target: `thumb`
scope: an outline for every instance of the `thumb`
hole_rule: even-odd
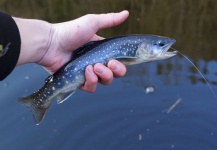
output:
[[[99,15],[95,14],[88,16],[91,18],[87,18],[91,20],[91,25],[90,23],[91,28],[95,30],[96,32],[101,29],[106,28],[108,28],[116,26],[120,24],[126,20],[129,15],[129,12],[125,10],[124,11],[117,13],[97,14]]]

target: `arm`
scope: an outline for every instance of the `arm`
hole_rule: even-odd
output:
[[[100,29],[112,27],[120,24],[127,18],[129,13],[126,11],[124,11],[120,13],[115,13],[95,15],[86,15],[75,20],[67,22],[55,24],[51,24],[44,21],[27,19],[15,18],[14,19],[19,29],[21,38],[21,50],[19,59],[16,65],[21,65],[27,63],[35,62],[44,67],[48,72],[53,73],[70,59],[71,52],[84,44],[90,41],[104,39],[95,33]],[[106,85],[110,84],[114,76],[115,77],[119,77],[123,76],[126,72],[125,66],[121,63],[115,60],[111,60],[108,64],[108,66],[104,66],[101,64],[97,64],[94,66],[88,66],[85,73],[86,79],[85,85],[80,88],[86,91],[91,92],[95,91],[97,83],[99,80],[102,84]]]

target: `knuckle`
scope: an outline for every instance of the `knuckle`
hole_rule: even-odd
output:
[[[92,93],[96,91],[96,88],[92,88],[94,89],[90,89],[89,92],[90,93]]]
[[[119,72],[119,76],[124,76],[126,73],[126,67],[122,67],[124,68]]]
[[[91,93],[95,92],[96,88],[96,85],[94,84],[90,85],[86,84],[80,88],[81,90]]]
[[[90,78],[87,82],[88,82],[88,85],[96,84],[98,81],[99,80],[95,77]]]
[[[105,77],[101,78],[101,81],[100,79],[101,84],[106,85],[112,84],[111,83],[113,79],[113,74],[110,75],[104,76]]]
[[[102,78],[105,80],[109,81],[113,79],[113,72],[109,69],[107,67],[106,72],[103,76]]]

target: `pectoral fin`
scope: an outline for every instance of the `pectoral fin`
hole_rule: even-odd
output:
[[[121,62],[126,65],[131,65],[141,63],[140,58],[141,57],[135,56],[122,56],[115,59]]]
[[[57,98],[57,104],[61,104],[62,103],[66,100],[73,94],[76,92],[74,91],[66,91],[68,92],[63,92],[58,95]]]

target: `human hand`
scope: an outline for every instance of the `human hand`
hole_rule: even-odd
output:
[[[97,35],[96,32],[101,29],[112,27],[118,25],[124,21],[129,15],[128,11],[122,11],[124,12],[117,13],[101,14],[97,15],[93,14],[86,15],[77,19],[67,22],[48,25],[50,25],[50,33],[47,32],[49,36],[47,39],[50,39],[46,42],[46,46],[45,50],[37,51],[33,61],[43,66],[48,72],[53,73],[70,59],[72,51],[77,49],[79,47],[90,41],[100,40],[104,38]],[[106,67],[101,64],[97,64],[93,66],[88,66],[85,71],[86,83],[80,88],[86,91],[91,92],[95,91],[98,80],[101,84],[107,85],[112,82],[113,77],[119,77],[123,76],[126,72],[126,67],[121,63],[115,60],[111,60]],[[26,31],[27,29],[23,27]],[[23,47],[28,47],[24,45]],[[22,34],[21,37],[22,40]],[[22,48],[21,51],[22,54]]]

